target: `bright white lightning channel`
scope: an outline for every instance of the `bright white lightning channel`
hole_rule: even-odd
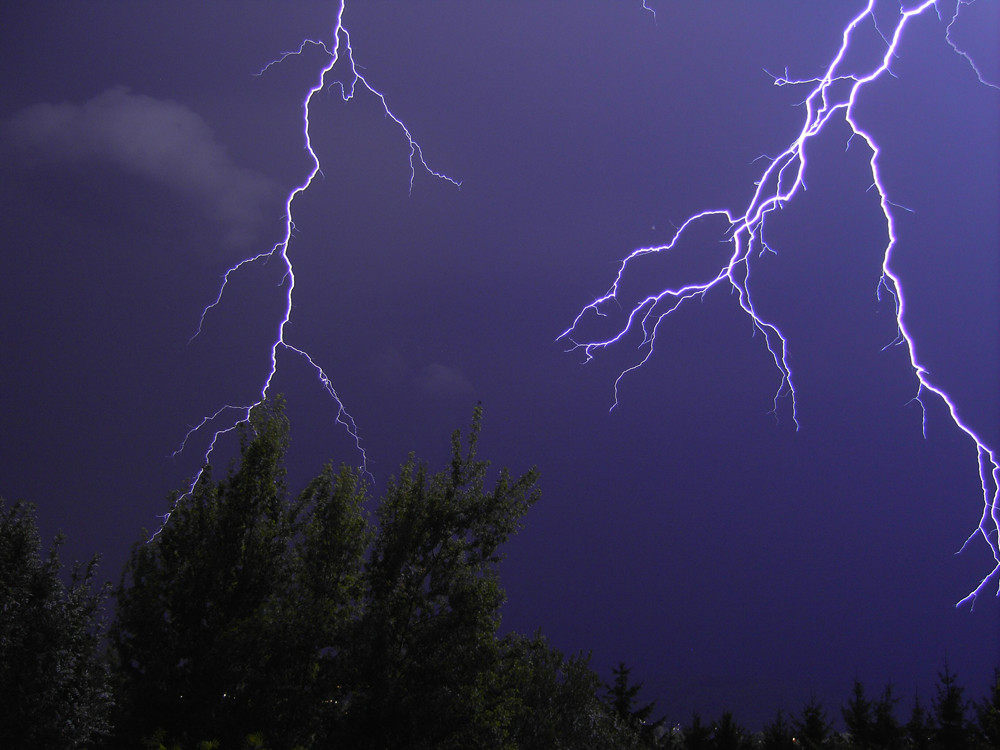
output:
[[[659,325],[692,298],[702,299],[713,287],[728,288],[735,293],[741,308],[762,337],[780,378],[774,398],[775,411],[781,398],[790,398],[793,421],[798,429],[794,376],[789,364],[787,340],[775,321],[765,319],[754,306],[750,273],[754,260],[771,249],[765,239],[765,226],[771,212],[794,199],[805,186],[806,145],[832,122],[843,122],[867,145],[872,185],[877,192],[888,240],[882,252],[882,272],[877,285],[877,296],[887,293],[894,299],[897,337],[890,345],[904,346],[917,381],[915,400],[924,408],[924,398],[933,393],[946,407],[953,422],[976,446],[984,509],[979,523],[960,551],[979,537],[991,550],[996,565],[957,606],[974,603],[977,596],[1000,577],[1000,467],[997,450],[960,417],[952,397],[939,385],[935,384],[917,354],[916,342],[904,323],[906,303],[902,282],[893,269],[892,260],[897,243],[894,213],[899,207],[891,202],[879,166],[880,147],[874,134],[862,127],[854,113],[857,96],[871,83],[891,73],[891,63],[896,56],[908,25],[914,18],[933,11],[941,18],[940,1],[926,0],[911,7],[898,6],[892,30],[876,20],[876,0],[872,0],[843,27],[841,45],[822,76],[808,79],[790,79],[787,74],[773,78],[775,86],[796,85],[810,88],[803,105],[804,118],[798,135],[781,154],[770,160],[758,178],[750,200],[743,209],[713,208],[689,216],[667,244],[635,249],[621,261],[615,279],[607,293],[582,308],[568,329],[556,338],[570,344],[570,350],[582,350],[586,361],[632,334],[639,335],[645,352],[638,362],[624,369],[615,381],[612,410],[618,403],[621,379],[647,362],[653,354]],[[670,252],[694,224],[705,218],[724,219],[728,228],[725,239],[730,248],[727,260],[701,281],[666,287],[625,308],[625,321],[610,336],[599,339],[585,339],[580,328],[597,317],[608,318],[622,309],[619,291],[625,277],[633,272],[633,262],[646,255]],[[862,27],[875,30],[884,42],[883,54],[865,71],[849,69],[845,61],[857,31]],[[977,67],[971,55],[954,43],[951,33],[959,14],[975,0],[955,0],[954,11],[947,22],[945,37],[951,48],[967,62],[981,84],[998,89]]]
[[[362,73],[354,57],[350,34],[343,21],[345,2],[340,0],[330,41],[305,39],[295,51],[286,52],[266,65],[257,75],[263,75],[268,69],[289,57],[300,55],[309,47],[320,48],[326,54],[326,64],[318,71],[316,83],[308,91],[302,103],[302,131],[305,149],[313,165],[304,180],[287,195],[284,214],[285,226],[283,238],[269,250],[240,260],[225,272],[215,299],[204,308],[192,340],[200,334],[208,314],[222,303],[228,281],[245,267],[260,261],[278,260],[283,266],[284,307],[270,350],[270,366],[264,375],[259,398],[248,404],[238,405],[227,404],[205,417],[187,432],[174,455],[181,453],[192,436],[203,431],[213,431],[202,463],[206,466],[220,438],[248,421],[253,408],[265,401],[278,368],[279,352],[288,352],[305,360],[314,372],[322,388],[333,401],[337,410],[336,422],[344,427],[353,440],[360,456],[362,470],[367,472],[367,459],[354,418],[349,414],[326,371],[305,349],[296,346],[287,339],[286,327],[291,317],[296,279],[290,249],[294,233],[293,204],[298,196],[308,190],[321,170],[320,160],[312,146],[311,127],[311,106],[316,96],[337,87],[344,102],[352,100],[359,88],[376,98],[382,106],[385,116],[395,124],[409,145],[409,188],[411,193],[418,168],[459,188],[462,183],[430,167],[425,159],[421,148],[405,124],[391,109],[383,93],[376,89]],[[338,80],[326,81],[339,63],[347,70]],[[201,468],[193,480],[187,493],[192,491],[204,472]],[[162,517],[164,525],[169,519],[169,512]]]

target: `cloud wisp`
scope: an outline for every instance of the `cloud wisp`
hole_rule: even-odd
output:
[[[379,377],[385,385],[412,389],[422,396],[437,398],[466,398],[474,396],[477,392],[476,388],[459,368],[436,362],[417,368],[412,367],[397,349],[390,347],[382,351],[374,363],[374,368]]]
[[[46,160],[83,162],[89,160],[106,161],[125,171],[194,199],[208,218],[222,223],[226,228],[225,240],[230,245],[245,246],[256,240],[263,204],[278,193],[277,185],[256,171],[237,166],[202,117],[181,103],[133,93],[126,87],[114,87],[80,105],[68,103],[39,103],[19,111],[4,125],[12,145]]]

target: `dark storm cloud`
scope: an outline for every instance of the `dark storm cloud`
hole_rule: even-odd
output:
[[[179,103],[131,93],[126,87],[114,87],[81,105],[40,103],[26,108],[15,114],[5,126],[10,142],[36,157],[42,156],[51,160],[103,160],[131,173],[195,199],[208,217],[222,222],[226,227],[226,242],[243,246],[254,239],[260,220],[262,203],[276,194],[277,186],[258,172],[236,166],[201,116]]]

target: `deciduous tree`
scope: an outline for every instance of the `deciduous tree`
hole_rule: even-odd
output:
[[[345,645],[344,662],[349,669],[350,703],[335,737],[351,747],[444,747],[456,737],[474,737],[483,727],[484,715],[477,709],[483,676],[497,669],[500,658],[497,634],[500,607],[505,598],[496,573],[502,544],[519,529],[523,515],[538,498],[535,470],[514,479],[503,469],[491,488],[487,488],[488,463],[476,457],[482,413],[477,407],[468,441],[463,447],[460,433],[453,434],[451,467],[433,476],[411,456],[391,483],[376,511],[378,530],[366,568],[362,613]]]
[[[107,735],[110,728],[111,693],[108,673],[100,652],[100,609],[107,591],[94,586],[97,558],[73,568],[68,587],[62,582],[58,547],[63,539],[56,537],[45,560],[41,558],[39,537],[31,506],[16,502],[10,507],[0,498],[0,697],[0,738],[4,747],[41,750],[90,747]]]
[[[279,403],[268,403],[254,410],[242,435],[239,467],[231,469],[226,479],[216,482],[207,466],[190,492],[174,498],[169,518],[158,534],[135,544],[117,592],[117,614],[111,633],[120,681],[119,742],[132,748],[158,731],[165,741],[187,747],[201,741],[216,740],[233,747],[249,733],[263,728],[269,742],[278,741],[282,695],[287,691],[290,670],[306,671],[309,666],[293,659],[299,643],[286,641],[289,631],[282,595],[294,585],[290,548],[296,529],[298,504],[289,503],[285,491],[283,461],[289,431]]]

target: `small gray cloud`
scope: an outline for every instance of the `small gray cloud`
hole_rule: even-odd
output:
[[[397,348],[389,347],[382,350],[373,363],[373,369],[384,385],[395,387],[414,388],[422,395],[436,397],[463,397],[475,395],[475,387],[459,369],[438,363],[432,363],[418,369],[413,369]]]
[[[416,373],[415,380],[418,387],[424,393],[434,396],[441,396],[474,395],[476,389],[460,370],[437,363],[433,363],[422,368]]]
[[[115,87],[80,105],[42,103],[28,107],[15,114],[4,126],[11,143],[48,159],[78,161],[94,159],[110,162],[124,170],[196,199],[208,217],[222,222],[227,228],[227,241],[237,246],[253,241],[260,222],[262,204],[277,193],[277,186],[258,172],[236,166],[202,117],[180,103],[132,93],[126,87]]]

